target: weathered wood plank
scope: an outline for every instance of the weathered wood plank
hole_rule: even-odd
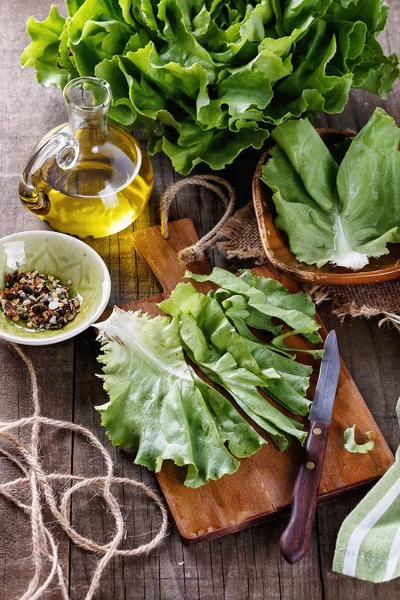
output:
[[[336,599],[340,597],[352,597],[356,600],[375,597],[379,600],[396,600],[400,590],[399,582],[375,586],[333,574],[330,570],[336,534],[343,519],[362,497],[359,493],[351,497],[327,504],[318,508],[318,525],[309,555],[296,567],[287,566],[279,556],[278,541],[286,520],[275,521],[198,547],[183,547],[174,529],[159,551],[143,559],[117,560],[106,576],[98,597],[104,600],[145,600],[216,599],[243,600]],[[48,3],[26,0],[17,7],[12,0],[0,2],[1,37],[0,92],[0,180],[2,195],[7,211],[0,223],[0,236],[21,229],[37,229],[44,226],[19,205],[16,191],[18,178],[31,148],[48,129],[65,120],[59,91],[38,88],[31,71],[19,71],[19,55],[27,40],[24,34],[25,20],[32,13],[41,18],[47,14]],[[400,385],[398,332],[387,328],[378,332],[376,322],[350,321],[340,325],[336,317],[329,317],[327,307],[324,311],[325,322],[338,330],[340,349],[347,365],[391,447],[395,449],[399,439],[394,408]],[[37,368],[42,391],[43,413],[60,418],[71,418],[73,406],[75,421],[89,426],[104,439],[94,406],[105,398],[94,375],[97,347],[89,331],[75,342],[69,342],[58,347],[28,351]],[[30,556],[28,525],[16,511],[0,500],[0,600],[12,600],[21,594],[29,578]],[[155,293],[157,284],[134,255],[129,231],[93,244],[108,263],[114,284],[111,303],[124,302]],[[26,397],[27,377],[18,360],[0,345],[1,418],[9,418],[29,414],[31,408]],[[208,230],[221,214],[221,205],[208,194],[186,187],[172,207],[171,218],[192,217],[200,235]],[[88,515],[86,499],[81,493],[73,502],[72,515],[80,530],[99,539],[107,539],[110,525],[103,509],[94,502]],[[344,114],[320,119],[321,123],[356,129],[363,125],[378,102],[371,94],[356,90]],[[126,544],[130,546],[134,534],[141,536],[153,526],[146,500],[121,492],[130,529]],[[45,432],[41,447],[50,468],[68,471],[71,460],[71,438]],[[258,153],[250,151],[223,174],[232,182],[238,192],[238,206],[250,200],[250,180]],[[164,157],[156,157],[157,179],[149,212],[134,227],[144,227],[157,221],[157,199],[163,189],[177,177]],[[72,598],[81,598],[93,566],[93,557],[75,549],[71,554]],[[102,467],[80,440],[74,439],[74,471],[102,472]],[[132,459],[120,451],[113,451],[120,474],[141,479],[155,486],[154,476],[132,465]],[[392,12],[384,42],[391,51],[399,51],[398,29],[400,14],[400,0],[391,0]],[[392,94],[384,107],[399,120],[398,95]],[[68,543],[61,537],[61,551],[66,567],[68,562]],[[13,476],[13,472],[0,461],[0,479]],[[210,252],[211,263],[226,264],[217,252]],[[56,363],[54,374],[48,367]]]
[[[19,56],[26,43],[24,32],[26,19],[35,8],[39,16],[45,15],[47,7],[43,5],[39,8],[35,2],[24,2],[18,9],[18,19],[13,2],[2,2],[0,6],[0,21],[1,25],[0,50],[2,57],[0,68],[1,91],[0,96],[0,110],[2,117],[0,125],[0,185],[2,201],[2,218],[0,222],[0,237],[21,230],[45,228],[40,221],[23,209],[18,200],[18,178],[33,146],[47,130],[64,120],[64,112],[56,93],[39,89],[34,79],[26,73],[20,71]],[[28,585],[33,565],[29,521],[21,512],[0,499],[0,600],[13,600],[21,595]],[[25,350],[32,360],[38,375],[43,414],[69,420],[72,416],[73,342],[67,342],[54,347]],[[33,409],[30,398],[30,386],[29,377],[20,359],[16,357],[11,350],[1,343],[0,348],[0,411],[1,419],[14,419],[30,415]],[[51,471],[69,472],[71,459],[71,435],[43,429],[41,445],[45,468]],[[0,460],[0,481],[5,481],[20,475],[5,459]],[[60,555],[66,574],[68,569],[69,542],[61,533],[58,537]],[[17,433],[20,440],[25,442],[29,441],[29,431],[22,430]],[[51,522],[52,518],[46,514],[46,521]],[[52,447],[56,452],[47,452]]]

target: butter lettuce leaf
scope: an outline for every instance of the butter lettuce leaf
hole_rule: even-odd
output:
[[[71,77],[75,72],[73,65],[71,63],[69,71],[66,64],[61,65],[58,61],[59,50],[62,43],[62,38],[64,30],[65,20],[58,12],[57,7],[53,5],[50,9],[49,15],[44,21],[40,22],[31,17],[27,20],[27,32],[33,41],[24,50],[20,59],[21,67],[28,67],[32,66],[35,68],[37,81],[41,86],[46,87],[52,85],[63,88]]]
[[[329,262],[340,266],[357,269],[367,265],[369,256],[378,257],[388,252],[387,243],[400,241],[399,219],[400,209],[400,156],[399,152],[400,132],[393,119],[378,107],[366,125],[351,142],[339,166],[309,121],[287,122],[277,127],[272,134],[277,144],[270,153],[271,157],[263,168],[262,179],[271,188],[277,213],[276,224],[287,234],[291,250],[301,262],[322,266]]]
[[[180,318],[180,333],[185,351],[193,362],[197,364],[208,378],[220,385],[228,391],[240,407],[250,418],[267,432],[279,449],[283,450],[287,448],[296,437],[303,444],[307,435],[303,428],[302,424],[287,417],[268,402],[259,392],[256,388],[264,385],[263,379],[238,365],[230,353],[225,352],[222,356],[212,348],[192,315],[183,313]]]
[[[282,383],[289,383],[292,388],[299,394],[305,396],[309,386],[312,367],[301,363],[281,355],[258,340],[257,341],[245,340],[245,344],[255,359],[258,365],[261,370],[268,369],[272,366],[281,377],[280,379],[275,379],[269,382],[269,389],[273,392],[273,387]]]
[[[239,334],[225,316],[223,311],[216,299],[196,291],[192,284],[177,284],[169,298],[160,303],[160,308],[168,314],[181,319],[181,334],[184,345],[189,347],[195,360],[198,361],[200,355],[184,337],[183,331],[190,331],[189,323],[183,319],[184,315],[193,318],[200,331],[196,331],[194,323],[191,324],[192,330],[191,344],[195,338],[207,355],[207,365],[202,364],[213,372],[212,361],[217,371],[220,364],[220,358],[228,354],[232,361],[226,356],[226,364],[234,369],[238,367],[242,369],[246,369],[247,373],[240,371],[240,376],[245,377],[248,382],[252,381],[254,386],[262,388],[273,398],[292,412],[296,414],[304,415],[308,413],[310,402],[286,381],[276,369],[273,359],[274,353],[270,351],[263,354],[262,367],[257,361],[248,345],[248,341]],[[276,364],[282,365],[279,359]]]
[[[192,372],[192,375],[196,385],[206,403],[208,409],[214,420],[221,440],[226,443],[230,451],[235,457],[242,458],[250,456],[260,449],[262,445],[267,443],[243,418],[232,404],[219,391]]]
[[[165,313],[171,316],[180,318],[184,314],[192,315],[206,337],[217,351],[230,353],[239,366],[245,368],[262,379],[262,375],[254,358],[247,348],[243,338],[239,335],[225,316],[220,306],[216,300],[204,294],[197,292],[193,285],[189,283],[179,283],[167,299],[161,302],[159,306]],[[280,377],[273,370],[266,377]]]
[[[221,268],[215,267],[210,275],[199,275],[186,271],[185,276],[199,282],[210,281],[232,294],[241,295],[247,299],[247,306],[257,313],[267,317],[267,328],[271,327],[269,318],[274,317],[282,321],[304,336],[313,343],[322,343],[318,330],[320,326],[315,319],[315,308],[310,297],[304,293],[292,294],[281,284],[277,281],[269,278],[255,276],[251,271],[243,271],[239,277]],[[253,326],[250,320],[247,325]]]
[[[164,460],[172,459],[179,466],[188,465],[185,486],[196,487],[238,470],[239,463],[228,451],[220,437],[217,426],[184,358],[181,346],[178,320],[165,317],[150,318],[142,313],[125,312],[115,308],[111,317],[97,326],[102,347],[102,353],[98,360],[102,363],[104,388],[111,399],[106,405],[99,407],[104,427],[113,444],[125,447],[134,446],[137,450],[135,462],[154,471],[160,471]],[[259,446],[253,435],[249,454]],[[223,437],[224,441],[229,438],[229,433],[222,422]],[[223,407],[231,422],[233,416]],[[237,446],[237,439],[232,439],[232,446]],[[217,400],[214,395],[214,405],[218,411]]]
[[[94,75],[106,78],[114,92],[109,118],[117,124],[132,128],[142,127],[148,133],[150,153],[164,151],[171,159],[176,170],[187,175],[198,163],[205,162],[213,169],[220,169],[232,162],[243,149],[250,147],[260,148],[275,125],[310,111],[321,110],[331,113],[343,111],[351,87],[361,87],[386,97],[399,73],[397,55],[385,56],[376,36],[385,26],[388,8],[382,0],[289,0],[285,2],[274,0],[223,1],[204,0],[66,0],[68,16],[66,21],[51,7],[49,18],[41,23],[29,19],[28,32],[34,42],[26,48],[21,58],[21,65],[35,67],[39,84],[61,86],[77,75]]]
[[[218,290],[215,298],[198,292],[191,283],[181,283],[160,306],[169,316],[152,318],[140,312],[126,312],[116,308],[107,320],[97,325],[102,352],[98,359],[102,366],[102,380],[110,400],[99,409],[106,432],[113,444],[137,449],[135,462],[155,471],[161,470],[164,460],[172,460],[177,465],[187,467],[186,486],[195,488],[237,470],[239,464],[236,459],[251,456],[267,441],[254,430],[254,423],[264,430],[280,450],[284,450],[296,439],[303,445],[307,435],[302,424],[279,411],[260,390],[265,390],[269,396],[296,414],[306,415],[311,402],[305,397],[311,368],[275,352],[270,344],[264,344],[254,336],[242,337],[225,315],[219,300],[230,295],[227,290]],[[268,293],[273,301],[287,307],[287,300],[281,289],[256,278],[250,280],[250,274],[243,271],[241,283],[248,286],[246,280]],[[294,295],[304,315],[312,315],[312,309],[301,295]],[[237,406],[250,418],[249,422],[244,419]],[[199,376],[199,370],[203,372],[207,380]]]

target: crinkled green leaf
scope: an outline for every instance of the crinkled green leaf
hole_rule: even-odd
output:
[[[179,318],[184,314],[191,314],[196,321],[207,339],[211,342],[214,347],[222,352],[229,352],[240,367],[244,368],[261,377],[256,361],[246,347],[243,339],[234,329],[226,318],[220,306],[216,300],[204,294],[197,292],[193,285],[189,283],[179,283],[167,299],[162,301],[158,306],[168,315]],[[274,373],[267,376],[278,376]]]
[[[253,334],[249,328],[256,329],[274,334],[270,344],[264,344],[264,346],[289,358],[294,359],[296,352],[307,353],[315,359],[321,358],[323,354],[323,349],[294,348],[285,344],[285,339],[298,334],[302,335],[302,330],[293,330],[286,333],[282,333],[282,326],[273,324],[272,317],[268,316],[268,308],[264,313],[252,307],[244,297],[236,294],[230,295],[230,291],[221,289],[209,293],[220,302],[226,316],[232,323],[238,332],[242,337],[251,341],[259,342],[259,339]],[[293,301],[296,305],[298,299],[290,300],[289,309],[294,307]],[[315,313],[315,308],[311,306],[311,316]],[[241,277],[245,276],[247,272],[243,271]],[[311,302],[309,296],[307,302]]]
[[[129,98],[129,88],[132,81],[131,77],[124,70],[119,57],[115,56],[111,60],[105,59],[96,65],[95,70],[95,76],[107,80],[111,79],[114,81],[113,92],[113,103],[109,110],[109,116],[112,120],[120,123],[126,126],[131,126],[137,120],[137,114]]]
[[[76,13],[71,17],[68,28],[70,45],[76,67],[81,75],[94,75],[97,64],[106,58],[110,59],[115,55],[122,54],[132,34],[132,28],[123,21],[121,11],[118,4],[107,0],[85,0]]]
[[[355,22],[363,21],[367,26],[369,32],[374,33],[381,31],[384,28],[387,17],[389,7],[386,3],[379,0],[353,0],[342,2],[333,2],[330,9],[330,18],[336,22],[346,21]]]
[[[258,391],[257,387],[264,385],[264,380],[243,368],[239,367],[230,353],[225,352],[222,356],[209,345],[203,333],[193,316],[189,314],[182,314],[180,318],[180,333],[185,350],[192,361],[196,363],[211,380],[225,388],[230,393],[237,403],[250,418],[267,432],[278,447],[283,450],[289,446],[293,438],[297,438],[303,444],[306,437],[301,424],[285,416],[268,402]]]
[[[290,372],[290,365],[298,365],[299,364],[272,351],[263,345],[248,341],[246,344],[252,353],[262,371],[264,366],[268,369],[274,368],[282,377],[279,379],[271,379],[268,384],[267,393],[273,398],[291,410],[296,414],[304,415],[308,414],[311,403],[308,399],[304,398],[305,392],[309,384],[308,378],[301,377],[295,372]],[[300,390],[296,389],[296,385],[304,386]],[[282,360],[286,360],[289,364],[282,365]],[[285,402],[281,402],[283,397]],[[283,369],[289,369],[289,372]]]
[[[274,317],[280,319],[298,332],[302,334],[313,343],[320,343],[322,339],[318,333],[319,325],[315,319],[315,308],[310,298],[304,293],[292,294],[281,284],[275,280],[256,276],[249,271],[244,271],[239,277],[221,268],[215,267],[210,275],[198,275],[187,271],[184,276],[200,282],[210,281],[234,294],[243,295],[248,301],[248,306],[259,313],[264,314],[269,318]]]
[[[260,449],[263,444],[267,443],[242,417],[229,401],[219,392],[213,387],[192,372],[193,377],[197,388],[201,393],[209,411],[213,417],[220,437],[222,441],[227,443],[229,449],[233,455],[239,458],[244,458],[250,456]]]
[[[102,422],[113,444],[125,447],[134,446],[137,450],[135,462],[155,471],[159,471],[164,460],[170,459],[180,466],[189,465],[185,485],[195,487],[235,471],[240,465],[226,449],[218,433],[217,427],[185,361],[180,342],[178,320],[165,317],[150,318],[140,313],[125,312],[116,308],[110,318],[97,325],[103,352],[99,359],[103,366],[103,379],[110,401],[99,409],[102,415]],[[233,445],[238,442],[234,438]]]
[[[208,294],[216,298],[223,308],[227,318],[233,322],[240,335],[248,339],[257,339],[247,327],[253,327],[260,330],[270,332],[275,336],[280,334],[282,329],[282,325],[274,325],[272,318],[265,315],[261,315],[250,307],[248,301],[245,297],[238,294],[232,294],[227,290],[221,288],[215,292],[212,291]]]
[[[271,391],[275,385],[279,385],[282,380],[290,384],[293,389],[304,397],[309,387],[309,378],[313,368],[286,357],[278,354],[269,348],[259,340],[255,341],[249,340],[245,340],[245,344],[252,354],[261,370],[268,369],[272,367],[281,375],[281,380],[270,381]]]
[[[285,5],[283,16],[283,26],[286,31],[291,31],[294,26],[305,28],[314,21],[314,19],[323,15],[331,4],[331,0],[289,0],[283,4]]]
[[[42,22],[38,22],[31,16],[27,22],[27,31],[33,42],[26,47],[21,56],[20,62],[23,67],[34,66],[38,83],[44,87],[52,85],[62,88],[68,81],[70,74],[65,65],[61,66],[58,62],[58,53],[60,45],[60,38],[63,33],[65,19],[58,12],[57,7],[53,5],[50,10],[48,17]],[[71,65],[71,72],[75,72]]]
[[[351,22],[339,22],[333,24],[333,30],[334,30],[339,50],[331,63],[332,65],[336,64],[338,69],[345,72],[353,72],[353,66],[359,62],[365,47],[367,32],[367,27],[365,23],[361,21]],[[353,80],[354,85],[357,85],[354,79]]]
[[[69,16],[73,16],[79,9],[83,4],[86,0],[66,0],[66,2],[68,13]]]
[[[356,425],[352,425],[354,426],[346,429],[344,433],[344,439],[345,443],[344,446],[347,451],[351,453],[356,453],[365,454],[374,448],[375,442],[371,438],[371,432],[366,432],[366,436],[369,441],[362,444],[357,444],[355,440],[355,431]]]
[[[285,352],[289,350],[293,352],[299,352],[308,354],[314,359],[319,359],[323,357],[324,351],[323,349],[314,349],[296,348],[292,346],[288,346],[285,342],[286,339],[294,336],[302,334],[302,330],[293,330],[286,333],[281,334],[277,336],[271,340],[271,344],[275,349],[277,351]]]
[[[222,309],[215,298],[197,292],[191,284],[181,284],[177,285],[169,298],[160,303],[160,308],[169,315],[182,319],[184,315],[188,315],[194,319],[202,333],[198,332],[198,339],[203,340],[202,335],[204,335],[204,344],[209,344],[213,351],[214,362],[221,362],[216,352],[221,356],[228,352],[238,367],[249,372],[247,377],[255,376],[253,383],[264,390],[281,404],[296,414],[304,415],[308,413],[310,402],[291,385],[291,381],[281,381],[285,376],[285,371],[279,372],[275,369],[275,365],[282,367],[283,362],[278,359],[274,362],[274,352],[266,350],[264,354],[260,350],[257,354],[258,358],[262,356],[261,366],[253,354],[254,347],[249,347],[250,342],[240,335],[225,316]],[[208,354],[207,368],[211,369],[210,364],[212,360]],[[195,355],[197,361],[200,355],[190,346]]]
[[[398,64],[399,60],[396,54],[385,56],[378,42],[373,38],[364,49],[359,61],[353,68],[354,74],[353,80],[355,87],[359,87],[367,90],[373,93],[378,93],[383,99],[387,99],[388,94],[393,88],[394,83],[398,76]]]
[[[304,49],[304,55],[297,54],[298,66],[294,68],[293,73],[277,86],[278,93],[285,95],[300,97],[304,90],[316,90],[318,95],[309,95],[307,99],[308,110],[321,110],[321,108],[327,112],[340,112],[344,109],[352,83],[352,74],[328,74],[328,65],[337,52],[336,36],[327,34],[327,26],[325,21],[319,20],[313,29],[313,35],[302,39],[299,45]]]
[[[72,54],[69,45],[69,38],[68,34],[69,22],[69,18],[66,18],[64,25],[63,30],[60,36],[60,42],[58,52],[58,66],[63,69],[67,70],[71,77],[78,77],[79,74],[72,59]]]
[[[21,59],[23,66],[35,66],[39,83],[63,87],[68,80],[77,75],[102,74],[109,82],[115,96],[109,116],[116,123],[128,127],[142,127],[150,134],[149,147],[152,152],[164,151],[171,159],[176,170],[187,175],[197,163],[206,162],[212,169],[220,169],[232,162],[243,149],[250,147],[260,148],[274,126],[310,111],[320,110],[332,113],[343,111],[351,86],[362,87],[385,98],[398,74],[397,56],[385,56],[375,37],[385,26],[388,8],[381,0],[293,0],[283,3],[278,0],[220,1],[208,0],[66,0],[69,20],[64,31],[60,22],[54,30],[51,23],[60,18],[53,7],[48,19],[41,24],[28,21],[28,32],[34,41],[24,52]],[[129,89],[122,85],[118,66],[130,78]]]
[[[263,168],[263,179],[272,190],[277,213],[276,223],[288,236],[291,249],[300,261],[321,266],[328,262],[355,269],[363,267],[368,261],[369,256],[377,257],[387,253],[387,243],[400,241],[398,214],[400,210],[400,155],[398,151],[400,132],[392,118],[378,107],[363,129],[351,142],[339,167],[320,137],[308,121],[288,122],[276,128],[272,135],[278,144],[271,152],[271,157]]]
[[[231,164],[244,148],[254,147],[258,149],[262,147],[265,141],[270,136],[269,131],[261,129],[256,131],[247,129],[241,129],[240,135],[224,130],[213,135],[210,141],[206,140],[188,147],[182,147],[175,143],[170,142],[164,135],[160,148],[168,155],[177,171],[185,175],[189,174],[192,169],[198,164],[202,162],[206,163],[213,169],[223,169],[227,164]]]

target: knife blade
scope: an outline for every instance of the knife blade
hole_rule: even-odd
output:
[[[310,426],[305,448],[304,457],[297,476],[292,496],[292,505],[290,521],[280,540],[281,553],[290,564],[297,562],[306,554],[310,545],[312,530],[315,514],[318,494],[332,413],[337,387],[340,370],[340,359],[337,342],[336,333],[332,330],[327,336],[324,346],[324,353],[321,363],[319,375],[312,406],[309,414]]]

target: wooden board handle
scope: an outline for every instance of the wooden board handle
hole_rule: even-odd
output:
[[[282,535],[280,541],[281,553],[289,564],[297,563],[306,553],[309,549],[316,508],[317,500],[330,424],[312,421],[306,444],[304,460],[301,465],[296,480],[292,496],[292,510],[289,523]]]
[[[154,274],[165,292],[169,294],[182,279],[187,268],[194,272],[200,274],[207,274],[210,272],[206,258],[186,266],[179,258],[178,253],[185,248],[194,244],[199,240],[192,222],[188,219],[183,219],[169,223],[169,231],[170,235],[168,239],[164,239],[161,234],[161,228],[157,226],[135,232],[133,238],[135,249]]]

